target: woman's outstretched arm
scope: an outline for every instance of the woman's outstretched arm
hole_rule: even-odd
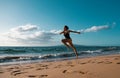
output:
[[[69,32],[77,33],[80,34],[80,32],[76,31],[69,30]]]
[[[63,31],[59,33],[61,34],[65,33],[63,32]]]

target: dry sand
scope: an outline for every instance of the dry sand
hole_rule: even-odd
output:
[[[95,57],[87,58],[78,59],[68,60],[53,62],[34,63],[30,64],[22,64],[12,65],[4,66],[0,66],[0,78],[120,78],[120,54],[116,55],[99,56]]]

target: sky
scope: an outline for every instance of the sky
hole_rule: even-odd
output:
[[[74,44],[82,45],[86,45],[107,46],[120,46],[120,35],[119,37],[120,31],[120,8],[119,10],[120,5],[120,1],[118,0],[0,0],[0,46],[46,46],[63,45],[60,40],[64,38],[64,36],[59,34],[63,29],[64,25],[65,25],[69,26],[70,30],[80,31],[81,33],[82,34],[78,34],[72,33],[70,34]]]

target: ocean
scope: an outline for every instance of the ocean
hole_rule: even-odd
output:
[[[50,47],[0,47],[0,65],[15,64],[29,63],[36,62],[52,61],[55,61],[69,59],[74,59],[76,58],[75,54],[72,49],[69,49],[69,50],[64,46],[50,46],[52,47],[48,46]],[[78,52],[79,58],[91,57],[105,55],[116,54],[120,54],[120,47],[118,46],[83,46],[77,45],[75,46]]]

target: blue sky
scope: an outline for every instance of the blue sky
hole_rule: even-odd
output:
[[[88,29],[97,29],[96,31],[92,31],[86,32],[80,35],[78,34],[71,34],[72,39],[74,44],[87,45],[106,45],[113,46],[111,45],[120,46],[120,35],[119,37],[120,31],[120,11],[119,9],[120,5],[120,1],[118,0],[0,0],[0,31],[1,35],[0,44],[2,46],[9,46],[14,45],[12,46],[19,45],[23,46],[27,45],[31,45],[35,46],[35,45],[39,46],[56,45],[61,45],[60,39],[65,38],[61,35],[58,35],[57,32],[63,29],[64,25],[68,25],[71,30],[84,30],[84,31]],[[102,29],[98,29],[98,27],[103,27]],[[109,28],[104,28],[104,26],[106,26]]]

